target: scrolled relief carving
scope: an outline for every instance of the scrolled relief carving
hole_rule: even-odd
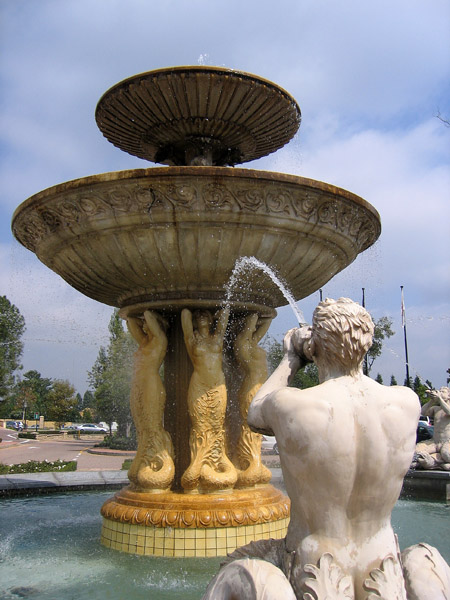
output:
[[[145,196],[144,193],[148,194],[146,201],[148,211],[150,214],[152,209],[157,208],[164,210],[179,207],[188,208],[192,208],[196,201],[197,197],[197,191],[196,186],[188,182],[179,182],[178,184],[170,183],[155,183],[150,180],[148,187],[141,187],[143,200]]]
[[[99,210],[99,203],[97,199],[90,198],[84,197],[79,198],[79,205],[80,209],[86,216],[90,217],[95,215]]]
[[[260,524],[280,520],[289,516],[289,506],[286,502],[282,501],[264,506],[264,511],[259,508],[242,508],[236,509],[228,508],[206,510],[163,508],[132,507],[122,504],[113,498],[105,503],[101,509],[102,516],[108,519],[125,523],[161,527],[190,528],[208,528],[231,527]],[[163,501],[160,506],[164,506]]]
[[[287,215],[290,215],[294,213],[293,206],[293,199],[290,193],[283,191],[274,192],[272,191],[268,191],[266,197],[266,202],[267,208],[270,212],[279,213],[283,213]]]
[[[120,188],[116,187],[109,190],[105,198],[105,200],[110,206],[114,211],[125,212],[129,212],[133,206],[135,202],[135,198],[133,192],[134,190],[128,186],[121,186]]]
[[[350,232],[355,221],[355,212],[351,210],[348,206],[344,206],[337,214],[337,229],[344,233],[346,232]]]
[[[321,224],[326,224],[330,225],[334,228],[336,226],[339,209],[336,202],[330,201],[326,201],[319,206],[317,222]]]
[[[364,223],[361,219],[360,224],[360,228],[357,236],[355,240],[354,240],[357,247],[358,251],[361,251],[371,244],[374,239],[376,239],[376,229],[373,223],[372,224]]]
[[[58,212],[64,220],[66,224],[70,224],[79,220],[80,216],[80,207],[74,202],[70,200],[63,200],[57,207]]]
[[[153,209],[172,211],[176,209],[225,212],[238,211],[291,216],[297,220],[332,228],[355,240],[359,250],[366,247],[375,237],[379,227],[375,218],[365,208],[343,198],[337,198],[322,191],[291,185],[269,185],[264,187],[234,178],[220,182],[203,183],[201,179],[194,181],[188,178],[173,183],[148,177],[137,180],[120,180],[120,186],[116,180],[92,184],[88,187],[56,192],[54,196],[50,196],[24,209],[15,219],[14,229],[27,246],[33,250],[45,236],[56,231],[62,226],[81,223],[86,219],[94,219],[98,215],[105,217],[123,214],[147,212],[150,216]]]
[[[317,212],[319,199],[317,195],[310,192],[306,192],[305,194],[299,194],[293,197],[293,208],[295,216],[301,216],[307,221],[312,219],[317,220]]]
[[[236,199],[230,190],[228,186],[217,183],[214,183],[203,186],[201,197],[207,209],[222,209],[231,210],[236,204]]]
[[[329,553],[324,553],[319,560],[317,565],[308,564],[304,565],[303,570],[309,575],[304,581],[304,585],[309,591],[303,595],[303,600],[354,600],[353,586],[353,582],[351,577],[345,574],[337,564],[333,562],[333,556]]]
[[[25,247],[29,248],[30,250],[35,251],[40,240],[48,234],[49,228],[38,214],[27,214],[25,218],[23,214],[19,214],[13,225],[14,234],[19,237]]]
[[[370,577],[365,580],[363,586],[365,590],[369,592],[366,600],[375,600],[379,599],[388,600],[407,600],[402,570],[398,560],[391,556],[387,556],[382,562],[380,567],[372,570],[369,574]]]
[[[44,223],[47,227],[50,232],[56,231],[61,224],[61,217],[56,210],[46,208],[39,211],[40,216]]]
[[[247,210],[256,211],[260,210],[265,208],[265,199],[263,194],[261,190],[256,189],[252,190],[239,190],[237,193],[237,200],[239,207]]]

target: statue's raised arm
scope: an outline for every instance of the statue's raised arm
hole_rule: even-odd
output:
[[[143,344],[147,339],[147,337],[143,330],[143,323],[142,319],[135,317],[127,317],[126,321],[129,332],[139,345]]]
[[[229,318],[230,312],[230,307],[228,306],[218,312],[217,322],[215,330],[215,337],[218,339],[223,341],[225,334]]]

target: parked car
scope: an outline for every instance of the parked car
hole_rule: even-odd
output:
[[[273,436],[263,436],[262,438],[262,442],[261,446],[262,450],[268,452],[272,452],[274,451],[274,447],[276,443],[276,438]]]
[[[117,431],[118,427],[118,426],[117,422],[113,422],[111,426],[111,430],[113,433]],[[109,424],[105,422],[101,422],[100,421],[99,426],[104,427],[109,433]]]
[[[424,423],[425,424],[429,426],[431,426],[432,425],[431,420],[429,416],[420,416],[419,423],[420,424]]]
[[[434,431],[434,427],[424,422],[419,422],[419,423],[417,427],[416,438],[416,443],[422,441],[433,438]]]
[[[7,421],[6,424],[6,428],[8,428],[16,430],[18,429],[18,426],[16,421]]]
[[[83,433],[106,433],[109,431],[105,428],[99,426],[95,424],[87,423],[88,424],[83,424],[77,427],[78,431],[82,432]]]

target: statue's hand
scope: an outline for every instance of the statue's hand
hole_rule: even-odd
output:
[[[299,328],[294,328],[288,331],[284,339],[284,351],[289,355],[294,355],[301,358],[302,362],[309,362],[310,358],[304,355],[304,344],[311,338],[311,328],[308,326],[304,326]]]

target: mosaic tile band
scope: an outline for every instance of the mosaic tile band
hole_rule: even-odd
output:
[[[191,557],[208,557],[225,556],[239,547],[255,540],[285,537],[290,518],[283,518],[277,521],[237,527],[195,528],[151,527],[118,522],[103,518],[101,542],[105,547],[128,553],[140,555],[186,558]]]

